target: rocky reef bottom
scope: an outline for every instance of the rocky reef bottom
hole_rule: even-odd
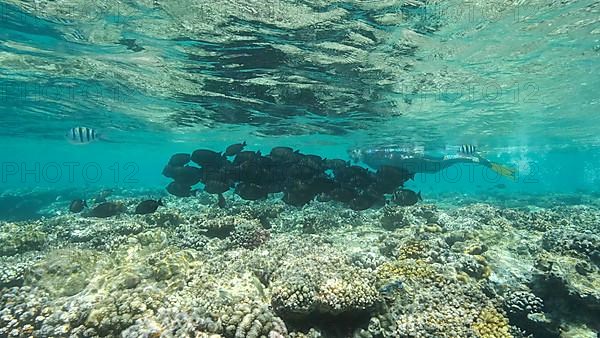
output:
[[[208,194],[192,198],[165,200],[165,207],[150,215],[121,214],[110,218],[87,218],[77,214],[65,214],[30,222],[0,223],[0,337],[323,337],[597,337],[600,326],[600,207],[591,204],[537,208],[502,208],[487,204],[470,204],[441,208],[429,203],[409,207],[387,206],[381,209],[356,212],[330,202],[315,202],[299,210],[274,200],[255,202],[229,200],[226,209],[219,208]],[[131,212],[139,200],[125,200]]]

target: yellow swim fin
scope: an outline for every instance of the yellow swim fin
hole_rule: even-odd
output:
[[[491,166],[490,168],[495,172],[499,174],[504,177],[506,177],[514,181],[516,181],[516,170],[503,165],[497,163],[491,162]]]

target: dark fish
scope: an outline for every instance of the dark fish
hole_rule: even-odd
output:
[[[289,167],[281,163],[273,162],[269,158],[263,157],[258,164],[260,168],[262,177],[258,180],[265,184],[270,184],[281,185],[290,177],[289,172]],[[264,161],[262,159],[268,159]]]
[[[226,160],[221,154],[211,150],[203,149],[198,149],[193,152],[191,156],[191,160],[197,164],[203,167],[214,167],[219,168],[225,164]]]
[[[334,170],[334,169],[350,166],[350,161],[346,161],[339,159],[328,159],[324,161],[325,163],[325,168],[328,169]]]
[[[195,185],[201,181],[203,176],[203,169],[191,166],[175,167],[167,166],[163,172],[164,175],[168,177],[173,178],[177,183],[188,186],[192,186]]]
[[[218,194],[218,199],[217,206],[221,207],[219,208],[224,208],[226,205],[226,201],[223,195],[224,194]]]
[[[154,213],[157,209],[160,206],[164,206],[163,202],[159,198],[158,202],[157,200],[145,200],[138,204],[135,210],[136,215],[137,214],[147,214]]]
[[[288,167],[287,174],[291,177],[298,179],[308,179],[313,177],[319,174],[321,171],[309,165],[305,165],[305,164],[300,162],[292,165]]]
[[[368,187],[370,189],[377,192],[381,194],[392,194],[397,188],[401,186],[401,184],[393,184],[388,182],[381,179],[376,179],[374,183]]]
[[[303,180],[290,180],[284,190],[283,201],[287,204],[295,206],[300,207],[306,204],[315,198],[320,191],[320,187],[311,180],[301,181]]]
[[[263,187],[253,183],[248,183],[242,182],[237,185],[235,191],[242,199],[249,200],[255,200],[262,199],[266,198],[268,194],[267,189]]]
[[[323,160],[323,158],[321,156],[312,154],[306,154],[304,156],[312,161],[318,162],[322,162]]]
[[[306,154],[308,155],[304,155],[303,160],[308,164],[306,165],[311,165],[318,169],[324,168],[325,162],[321,156],[310,154]]]
[[[318,195],[317,194],[316,200],[320,202],[328,202],[333,200],[333,198],[330,194],[322,193]]]
[[[270,152],[269,156],[275,161],[278,162],[287,162],[296,160],[299,154],[298,152],[293,152],[295,151],[291,148],[287,147],[274,147]]]
[[[365,189],[375,181],[375,175],[365,168],[359,166],[353,165],[353,166],[341,168],[334,170],[334,174],[336,181],[348,186],[354,187],[358,189]]]
[[[169,178],[174,178],[178,167],[173,166],[169,165],[167,165],[163,168],[162,175]]]
[[[239,180],[244,182],[259,183],[267,176],[267,172],[257,161],[253,160],[249,160],[239,165]]]
[[[191,186],[186,185],[178,183],[179,182],[171,182],[166,188],[167,192],[168,192],[172,195],[179,197],[189,197],[195,195],[197,191],[191,189]]]
[[[502,183],[495,185],[496,188],[501,189],[505,189],[506,187],[506,185]]]
[[[356,190],[346,187],[339,187],[333,190],[328,194],[335,200],[343,203],[347,203],[353,199],[357,194]]]
[[[176,167],[182,167],[189,163],[191,159],[191,158],[190,154],[184,153],[177,153],[179,154],[174,154],[170,159],[168,163],[169,166]]]
[[[414,191],[407,189],[399,189],[393,194],[392,201],[396,204],[403,206],[408,206],[416,204],[419,200],[422,200],[421,194],[420,192],[416,193]]]
[[[255,161],[262,167],[265,168],[269,168],[276,167],[279,165],[273,161],[270,157],[262,156],[263,155],[256,157]]]
[[[239,180],[239,171],[236,171],[236,168],[229,164],[219,169],[209,168],[205,169],[201,181],[205,184],[210,181],[215,181],[227,183],[229,186],[233,186],[234,182]]]
[[[410,172],[403,168],[396,167],[387,165],[382,165],[377,171],[376,175],[378,179],[380,179],[393,185],[400,185],[409,180],[413,176]]]
[[[326,176],[319,176],[312,178],[310,181],[311,186],[313,186],[314,191],[320,193],[328,193],[332,191],[334,189],[338,187],[338,186],[334,180]]]
[[[205,183],[204,191],[211,194],[221,194],[229,190],[230,189],[230,185],[224,182],[211,180]]]
[[[305,166],[314,169],[315,171],[322,172],[326,169],[324,161],[318,156],[312,155],[302,155],[298,157],[298,159],[297,163],[303,166]]]
[[[292,148],[288,147],[274,147],[270,152],[270,154],[269,155],[273,157],[287,157],[291,156],[294,152],[294,150]]]
[[[261,156],[261,155],[260,151],[256,152],[252,151],[242,151],[238,153],[237,153],[235,159],[234,157],[233,165],[238,166],[248,161],[257,161]]]
[[[221,178],[214,178],[217,180],[238,182],[243,180],[243,176],[247,174],[244,170],[241,165],[235,165],[231,163],[226,166],[220,169],[219,174]],[[256,166],[258,164],[253,164]]]
[[[297,207],[301,207],[305,205],[314,199],[316,195],[308,191],[284,191],[283,201],[287,204],[292,205]]]
[[[314,196],[305,194],[304,194],[285,192],[282,200],[287,204],[292,206],[301,207],[307,204],[311,201],[313,200]]]
[[[87,204],[85,200],[77,199],[78,200],[73,200],[70,204],[69,208],[70,212],[74,213],[78,213],[82,211],[86,206],[87,208]]]
[[[223,204],[222,194],[235,185],[235,193],[245,200],[255,200],[267,198],[269,193],[283,192],[283,201],[288,205],[303,206],[317,197],[322,201],[334,200],[343,203],[348,207],[355,210],[362,210],[385,205],[385,194],[395,193],[392,200],[401,205],[412,205],[419,201],[421,195],[406,189],[397,190],[408,180],[412,178],[413,174],[402,168],[384,165],[375,172],[364,167],[355,165],[340,159],[327,160],[317,155],[303,154],[288,147],[274,147],[268,156],[262,156],[260,152],[244,151],[245,142],[229,146],[223,154],[205,149],[195,150],[191,156],[191,160],[203,167],[176,166],[180,163],[174,159],[163,169],[163,174],[176,180],[166,188],[171,194],[182,197],[190,196],[196,192],[190,187],[199,181],[203,183],[205,192],[219,195],[218,205]],[[235,156],[231,163],[226,157]]]
[[[275,193],[282,192],[284,188],[284,186],[283,182],[275,181],[271,181],[273,182],[268,182],[264,185],[263,185],[266,190],[267,188],[267,192],[270,193]]]
[[[403,186],[403,184],[415,175],[411,173],[406,170],[406,169],[393,166],[383,165],[376,171],[375,177],[375,181],[372,185],[373,190],[377,191],[378,193],[385,194],[390,194],[394,192],[397,188]]]
[[[243,143],[233,144],[227,147],[224,153],[224,156],[228,156],[227,157],[236,155],[237,154],[242,151],[245,146],[247,145],[245,141]]]
[[[372,207],[379,200],[383,198],[375,194],[372,194],[368,192],[363,192],[348,202],[348,205],[352,210],[359,211],[365,210]]]
[[[350,181],[357,177],[368,178],[369,174],[369,170],[360,166],[352,165],[353,166],[341,167],[337,168],[334,172],[334,175],[338,181]]]
[[[87,127],[74,127],[67,132],[66,136],[69,141],[74,144],[88,144],[98,139],[98,135],[95,130]]]
[[[96,206],[90,211],[89,216],[99,218],[105,218],[114,216],[121,213],[125,211],[125,204],[118,202],[105,202]]]

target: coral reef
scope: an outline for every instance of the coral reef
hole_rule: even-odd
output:
[[[6,337],[11,336],[16,337],[33,335],[37,333],[51,311],[50,305],[52,302],[48,295],[34,288],[28,286],[20,287],[4,288],[0,289],[0,336]]]
[[[40,250],[47,241],[47,233],[43,231],[42,224],[41,222],[34,222],[30,223],[0,223],[0,256],[10,256],[19,253],[32,250]]]
[[[242,223],[236,225],[234,230],[229,237],[233,245],[236,246],[251,249],[255,248],[263,244],[268,240],[270,236],[270,232],[266,229],[263,228],[261,223],[257,222],[252,222],[250,219],[249,221]]]
[[[244,202],[234,198],[225,209],[217,208],[211,199],[199,204],[195,199],[173,201],[167,197],[166,206],[150,216],[127,213],[104,219],[91,219],[73,213],[21,224],[2,223],[0,238],[6,246],[0,258],[0,336],[42,337],[59,336],[86,337],[101,336],[148,337],[343,337],[366,338],[399,337],[558,337],[560,331],[584,335],[597,333],[600,304],[600,277],[597,248],[600,208],[569,206],[535,210],[503,209],[483,203],[445,209],[426,204],[407,207],[389,206],[376,211],[359,212],[338,208],[335,203],[311,203],[301,210],[270,201]]]
[[[33,252],[31,253],[22,253],[18,255],[0,257],[0,288],[6,287],[19,286],[25,281],[25,274],[37,260],[41,259],[43,255]]]
[[[509,295],[504,301],[504,307],[509,316],[514,317],[526,317],[531,314],[539,313],[543,313],[543,300],[538,297],[534,294],[529,291],[517,291],[509,294]]]
[[[565,231],[565,229],[556,229],[545,232],[542,239],[542,245],[545,250],[552,251],[564,254],[571,254],[586,258],[596,257],[600,249],[600,235],[587,231],[581,231],[577,232],[573,231]]]
[[[274,309],[285,316],[309,316],[317,313],[337,315],[347,312],[364,311],[374,306],[380,299],[377,290],[373,287],[374,277],[368,270],[363,270],[349,264],[344,257],[332,249],[323,248],[317,253],[307,253],[301,256],[285,260],[271,276],[272,302]]]
[[[388,230],[392,230],[409,226],[417,222],[415,218],[408,208],[401,207],[397,206],[385,206],[382,212],[383,214],[380,219],[381,224],[384,229]]]
[[[475,321],[472,325],[473,329],[478,336],[484,338],[511,338],[512,336],[509,332],[508,320],[493,307],[486,307],[479,313]]]

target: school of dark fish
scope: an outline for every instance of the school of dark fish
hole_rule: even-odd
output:
[[[178,197],[187,197],[195,195],[199,190],[193,188],[196,184],[203,183],[205,192],[218,195],[219,205],[226,205],[222,194],[231,189],[244,200],[263,200],[270,194],[283,193],[282,200],[287,204],[300,207],[316,199],[320,201],[339,201],[354,211],[385,205],[386,201],[385,194],[396,194],[393,200],[402,205],[412,205],[420,199],[420,195],[406,189],[398,190],[408,180],[415,176],[404,169],[391,166],[383,166],[375,172],[340,159],[325,159],[317,155],[303,153],[288,147],[273,147],[268,155],[264,155],[259,151],[245,151],[246,142],[230,145],[223,153],[208,149],[198,149],[190,154],[184,153],[173,154],[161,174],[174,180],[166,187],[167,192]]]

